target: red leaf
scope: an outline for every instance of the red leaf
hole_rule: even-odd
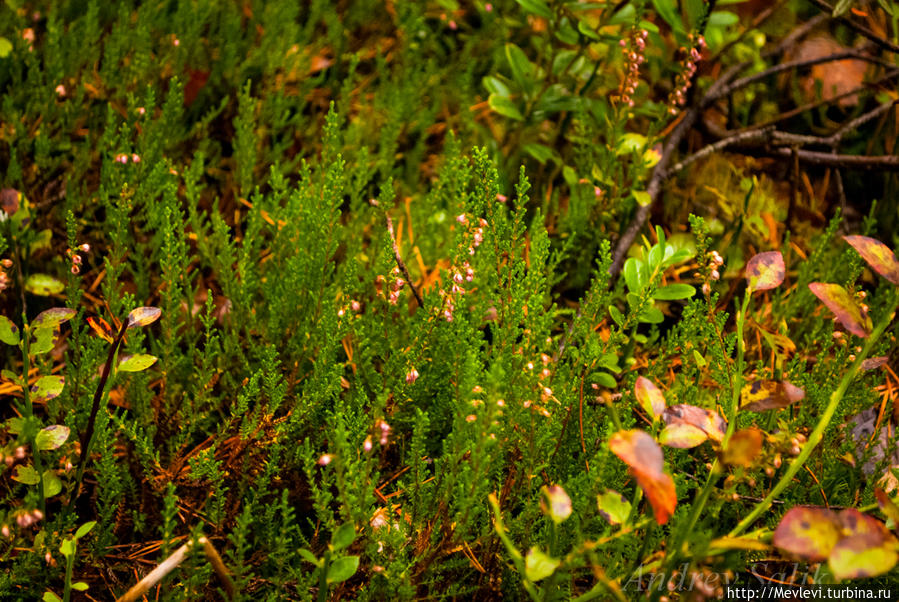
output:
[[[843,287],[837,284],[814,282],[808,285],[813,294],[821,300],[831,311],[848,331],[860,337],[867,337],[871,327],[870,320],[867,316],[863,315],[860,307]]]
[[[677,404],[666,409],[662,417],[667,425],[687,424],[697,428],[703,432],[710,438],[718,442],[723,440],[727,427],[726,421],[718,413],[702,408],[686,404]]]
[[[873,270],[894,284],[899,285],[899,262],[892,250],[883,243],[875,239],[865,236],[854,235],[843,237],[862,257]]]
[[[630,430],[616,432],[609,441],[609,449],[630,467],[630,472],[637,480],[653,508],[656,520],[659,525],[665,524],[673,513],[677,503],[675,486],[670,476],[663,472],[663,451],[649,434],[641,430]]]
[[[778,251],[770,251],[757,254],[750,259],[745,268],[745,272],[750,292],[773,289],[778,286],[783,282],[785,275],[785,266],[782,254]]]
[[[787,382],[756,380],[744,386],[741,391],[741,399],[743,404],[740,409],[757,412],[768,410],[785,408],[804,398],[805,394],[804,390]]]

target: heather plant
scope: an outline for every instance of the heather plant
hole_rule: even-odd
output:
[[[895,255],[894,102],[879,88],[895,78],[895,21],[886,7],[868,7],[878,35],[842,3],[819,18],[791,2],[739,21],[740,4],[539,0],[387,2],[5,2],[0,7],[0,334],[2,359],[0,449],[0,599],[330,600],[351,599],[712,600],[726,585],[798,580],[888,587],[896,583],[899,472],[895,318],[899,265]],[[778,97],[778,76],[849,58],[872,66],[847,105],[820,78],[805,87],[819,96],[797,107]],[[868,44],[822,57],[783,58],[817,26]],[[851,171],[863,168],[878,175],[860,182]]]

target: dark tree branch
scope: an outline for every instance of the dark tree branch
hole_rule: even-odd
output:
[[[899,46],[896,45],[878,36],[876,33],[865,27],[844,16],[836,17],[850,28],[880,47],[891,52],[899,54]],[[822,0],[809,0],[821,10],[826,12],[828,16],[832,15],[834,8]]]

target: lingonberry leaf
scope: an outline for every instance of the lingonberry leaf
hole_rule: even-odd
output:
[[[881,522],[851,507],[838,513],[838,522],[842,537],[832,549],[828,558],[830,569],[838,579],[873,577],[887,572],[894,566],[899,558],[899,550],[896,539]]]
[[[808,285],[810,290],[826,305],[848,331],[860,337],[867,337],[871,328],[871,320],[863,314],[861,309],[845,288],[837,284],[814,282]]]
[[[807,507],[797,506],[789,510],[782,518],[773,535],[772,543],[783,552],[798,558],[813,562],[822,561],[828,558],[831,551],[841,538],[841,533],[835,512],[824,508]]]
[[[751,465],[758,456],[760,452],[763,439],[762,432],[756,428],[749,428],[736,431],[731,437],[726,448],[723,452],[722,459],[725,464],[742,466],[747,467]]]
[[[161,309],[156,307],[138,307],[130,312],[127,318],[127,328],[129,329],[137,327],[142,327],[150,324],[158,319],[161,314]]]
[[[845,241],[857,251],[873,270],[894,284],[899,286],[899,262],[892,250],[883,243],[873,238],[857,235],[843,236]]]
[[[745,385],[741,391],[741,399],[742,405],[740,409],[755,412],[784,408],[804,398],[805,394],[804,390],[786,381],[773,381],[757,380]]]
[[[630,472],[636,479],[653,508],[658,525],[664,525],[674,511],[677,501],[674,483],[670,476],[663,472],[663,452],[654,439],[647,433],[641,430],[618,431],[610,438],[609,445],[610,450],[629,466]]]
[[[726,433],[727,423],[717,412],[686,404],[679,404],[667,408],[663,413],[663,419],[667,425],[687,424],[697,428],[703,432],[710,438],[717,442],[722,441]]]
[[[666,403],[663,394],[655,384],[647,378],[639,376],[635,384],[635,394],[638,402],[643,409],[655,420],[660,418],[666,407]]]
[[[525,573],[528,580],[532,582],[536,582],[551,576],[560,564],[560,561],[545,554],[537,547],[533,545],[528,552],[525,559]]]
[[[64,290],[65,286],[61,281],[46,274],[36,273],[29,276],[25,283],[25,290],[39,296],[48,296],[60,293]]]
[[[42,312],[31,322],[31,326],[35,328],[44,328],[55,327],[71,319],[77,313],[76,310],[69,308],[57,307],[48,309]]]
[[[778,251],[770,251],[757,254],[750,259],[746,266],[745,272],[750,293],[762,290],[767,290],[775,288],[783,282],[785,275],[785,266],[782,254]]]
[[[891,519],[896,527],[899,527],[899,507],[888,495],[883,489],[875,488],[874,493],[881,511],[884,515]]]

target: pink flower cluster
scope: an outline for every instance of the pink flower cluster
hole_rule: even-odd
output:
[[[449,291],[441,289],[441,294],[444,300],[442,313],[447,322],[452,321],[456,303],[466,292],[463,284],[473,282],[475,271],[467,260],[459,266],[454,266],[451,271],[452,284]],[[464,212],[456,217],[456,222],[463,226],[468,226],[465,234],[468,247],[468,254],[472,257],[484,239],[484,229],[487,225],[486,219],[480,218],[477,226],[473,226],[472,222]]]
[[[669,113],[675,115],[679,107],[683,106],[686,101],[686,94],[689,89],[694,75],[697,69],[697,64],[701,59],[701,51],[706,47],[706,43],[702,35],[695,35],[691,33],[689,37],[691,44],[689,49],[681,47],[680,51],[684,58],[679,62],[681,69],[677,76],[674,89],[670,94],[668,100]]]
[[[68,248],[65,255],[71,260],[71,265],[70,269],[71,273],[76,275],[80,273],[80,267],[82,263],[82,256],[78,253],[88,253],[90,250],[90,245],[87,243],[83,243],[75,249]]]
[[[626,62],[626,74],[617,94],[612,100],[616,99],[630,107],[634,106],[633,96],[639,83],[639,67],[645,60],[645,50],[648,31],[644,29],[640,30],[633,28],[628,39],[622,38],[619,43]]]
[[[5,290],[9,285],[10,280],[6,270],[10,269],[13,265],[12,260],[8,259],[0,260],[0,291]]]
[[[141,158],[138,154],[133,154],[129,155],[124,153],[119,153],[121,154],[117,154],[114,160],[119,163],[124,164],[128,164],[129,160],[134,163],[141,163]]]

